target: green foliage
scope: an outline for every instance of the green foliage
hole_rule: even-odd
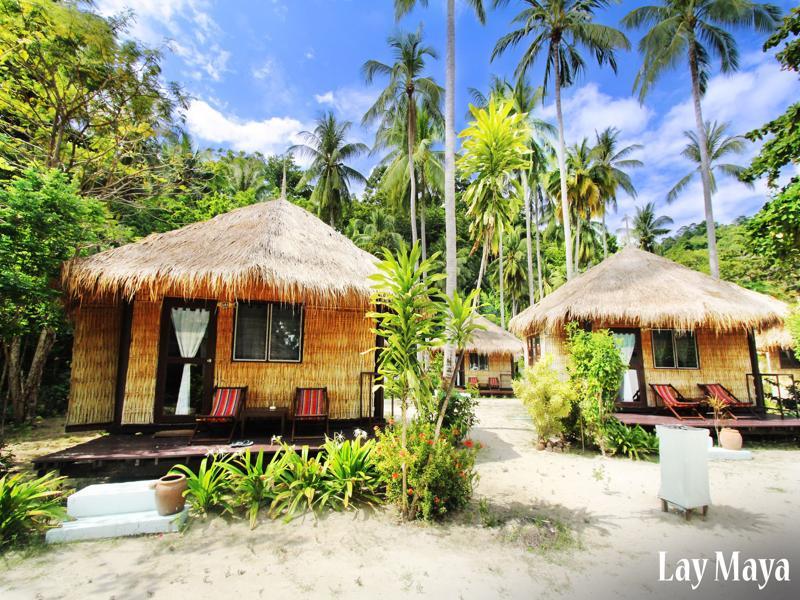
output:
[[[796,305],[792,310],[785,320],[786,327],[792,337],[794,344],[794,350],[796,355],[800,356],[800,305]]]
[[[442,518],[449,512],[464,508],[471,497],[474,483],[477,477],[474,468],[476,452],[475,444],[469,438],[460,444],[445,430],[439,439],[434,439],[434,429],[433,424],[416,419],[410,426],[407,433],[407,443],[403,445],[401,429],[397,424],[377,431],[378,444],[375,453],[378,471],[386,487],[387,500],[400,506],[404,499],[414,498],[408,518],[430,520]],[[405,486],[402,474],[404,464],[407,470]]]
[[[224,513],[230,511],[231,507],[230,497],[231,485],[230,472],[224,465],[230,461],[232,457],[209,456],[202,459],[196,473],[187,466],[180,464],[173,467],[170,473],[183,473],[187,479],[187,489],[184,494],[195,514],[206,516],[211,510],[219,510]]]
[[[381,487],[374,456],[376,444],[374,440],[363,441],[360,436],[352,440],[344,440],[328,439],[324,445],[325,477],[324,505],[340,510],[347,509],[354,506],[379,504],[381,500],[378,494]]]
[[[0,549],[14,543],[23,542],[32,534],[38,534],[65,518],[66,512],[63,506],[64,494],[62,487],[65,478],[56,476],[54,472],[50,472],[39,478],[28,478],[21,474],[6,474],[0,478]]]
[[[577,394],[581,420],[592,442],[598,446],[605,455],[606,449],[605,428],[609,419],[613,419],[614,404],[626,367],[623,363],[615,340],[608,330],[584,331],[574,322],[567,325],[568,345],[570,360],[568,370]]]
[[[326,499],[325,492],[325,467],[319,456],[309,457],[309,446],[303,446],[299,455],[292,446],[284,445],[285,464],[280,476],[278,489],[270,508],[272,516],[284,516],[287,522],[298,514],[324,507]]]
[[[641,207],[636,206],[636,213],[634,217],[633,228],[632,233],[638,241],[640,249],[650,252],[654,252],[658,238],[670,232],[667,226],[674,222],[670,217],[664,215],[656,216],[655,207],[655,202],[650,202]]]
[[[105,208],[98,201],[78,196],[76,189],[64,174],[54,170],[43,172],[30,169],[5,182],[0,189],[0,296],[0,337],[5,340],[12,336],[36,331],[42,326],[53,326],[59,321],[61,314],[58,291],[53,284],[59,275],[62,262],[79,255],[100,243],[107,225]]]
[[[778,193],[748,222],[747,227],[753,251],[770,261],[784,273],[797,273],[800,268],[800,177],[795,180]],[[795,290],[800,287],[795,285]]]
[[[276,486],[286,467],[285,454],[280,450],[274,454],[271,460],[265,463],[263,451],[259,451],[254,459],[249,449],[230,462],[221,462],[220,465],[226,472],[231,490],[234,495],[234,504],[245,508],[249,521],[251,529],[255,527],[260,509],[264,506],[272,502],[276,495]]]
[[[639,425],[631,426],[625,425],[615,418],[610,418],[604,428],[608,450],[613,454],[623,454],[630,458],[638,460],[644,455],[658,453],[658,438],[655,433],[648,432]]]
[[[569,416],[576,400],[576,393],[569,381],[562,381],[558,371],[552,365],[554,356],[546,354],[531,367],[524,369],[521,378],[513,383],[515,396],[519,398],[526,407],[533,421],[539,440],[545,440],[556,437],[562,437],[565,430],[564,420]]]

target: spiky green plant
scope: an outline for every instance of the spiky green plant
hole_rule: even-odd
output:
[[[361,437],[355,439],[339,441],[335,439],[327,439],[323,447],[325,466],[325,486],[321,503],[336,509],[344,509],[361,504],[372,505],[380,503],[378,492],[381,485],[373,455],[375,444],[374,440],[362,441]]]
[[[235,498],[235,503],[245,507],[251,529],[255,528],[260,509],[270,503],[275,497],[277,493],[277,486],[286,467],[285,453],[280,448],[267,463],[262,450],[254,458],[249,449],[231,462],[224,462],[220,465],[229,475],[231,488]]]
[[[229,477],[229,471],[223,466],[231,460],[232,456],[220,457],[215,455],[202,459],[196,473],[189,466],[181,464],[175,465],[169,473],[174,474],[183,473],[187,479],[187,489],[184,494],[194,513],[203,516],[207,515],[212,509],[218,509],[224,512],[230,511],[231,507],[229,495],[231,491],[231,483]]]
[[[21,541],[28,536],[40,533],[64,518],[66,514],[63,504],[65,493],[62,488],[65,478],[56,476],[55,472],[49,472],[39,478],[28,478],[21,474],[7,474],[0,478],[0,548]]]

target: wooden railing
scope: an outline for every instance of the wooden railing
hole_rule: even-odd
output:
[[[787,417],[794,418],[800,418],[800,382],[796,381],[794,375],[786,373],[759,373],[759,377],[764,396],[764,408],[766,412],[779,415],[782,420]],[[753,397],[755,397],[756,380],[752,373],[746,374],[747,382],[748,399],[752,402]]]

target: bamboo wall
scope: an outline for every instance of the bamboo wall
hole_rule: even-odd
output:
[[[148,424],[153,422],[159,346],[161,302],[144,301],[137,298],[133,304],[130,348],[122,416],[122,424]]]
[[[331,419],[358,418],[361,371],[374,371],[374,352],[366,352],[375,345],[375,337],[363,310],[333,309],[306,307],[304,319],[303,363],[289,363],[235,362],[231,361],[234,320],[234,307],[222,307],[218,312],[215,381],[217,385],[248,386],[248,406],[268,406],[272,403],[278,406],[292,407],[296,387],[328,387]]]
[[[100,305],[83,307],[76,310],[73,316],[74,332],[69,401],[67,415],[67,426],[111,423],[113,419],[117,376],[119,340],[121,321],[121,310],[120,306]]]
[[[698,383],[721,383],[740,399],[746,401],[747,395],[746,373],[751,372],[751,368],[746,331],[718,334],[704,328],[695,331],[699,361],[699,369],[655,369],[652,348],[651,329],[641,329],[641,335],[644,364],[644,375],[647,388],[647,406],[655,406],[655,398],[649,384],[654,383],[672,384],[676,388],[687,398],[702,396]],[[564,335],[546,334],[542,336],[542,354],[548,353],[554,356],[553,366],[565,376],[568,362],[568,355]],[[596,329],[615,327],[614,325],[603,324],[592,326]]]
[[[488,355],[488,370],[471,370],[469,366],[470,364],[470,352],[465,352],[464,359],[464,375],[467,380],[471,377],[477,377],[479,385],[488,385],[488,381],[489,377],[495,377],[500,380],[501,386],[511,386],[511,354],[493,353]]]
[[[800,381],[800,369],[782,368],[780,360],[780,353],[776,350],[765,352],[765,361],[762,361],[762,372],[767,373],[793,375],[796,381]]]
[[[304,318],[303,363],[233,362],[232,355],[235,304],[218,303],[215,369],[215,386],[248,386],[248,406],[285,406],[291,409],[296,387],[328,387],[332,419],[357,418],[369,408],[368,391],[361,386],[361,372],[374,370],[374,353],[369,351],[374,345],[374,334],[370,332],[372,324],[365,318],[365,309],[339,309],[306,307]],[[137,299],[133,304],[131,343],[122,419],[122,424],[148,424],[153,422],[159,346],[161,303]],[[364,387],[370,387],[366,377]]]

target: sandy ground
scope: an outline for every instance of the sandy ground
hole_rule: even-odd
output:
[[[712,506],[707,518],[686,522],[678,513],[661,513],[658,497],[659,467],[656,463],[537,451],[532,444],[535,436],[523,407],[514,399],[482,400],[474,438],[487,445],[481,454],[476,499],[485,498],[491,518],[536,516],[566,524],[573,532],[574,542],[561,549],[531,550],[535,529],[517,529],[514,520],[502,526],[485,527],[476,510],[445,526],[399,525],[389,512],[336,514],[284,523],[264,521],[252,532],[242,521],[228,522],[219,518],[193,525],[186,534],[74,544],[0,559],[0,595],[1,599],[256,598],[284,597],[315,598],[726,598],[800,598],[800,450],[758,450],[751,462],[710,463]],[[692,592],[687,584],[658,582],[658,551],[667,551],[669,573],[677,558],[711,557],[715,551],[741,551],[741,558],[789,558],[793,583],[769,583],[761,593],[753,583],[714,583],[712,566],[697,591]]]

